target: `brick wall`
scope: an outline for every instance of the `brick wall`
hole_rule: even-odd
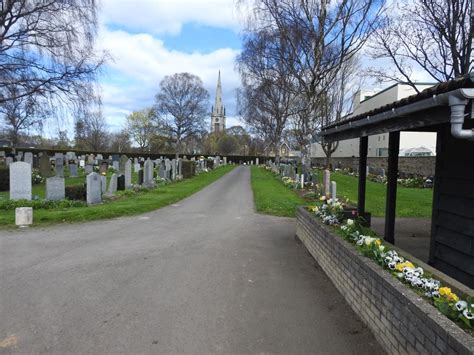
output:
[[[420,353],[425,354],[474,354],[474,338],[466,333],[455,324],[437,311],[434,307],[420,297],[413,291],[397,280],[373,261],[360,255],[352,245],[333,233],[329,228],[319,223],[316,218],[301,207],[297,213],[297,235],[352,308],[364,322],[373,332],[380,343],[390,354]]]
[[[399,157],[399,163],[398,165],[399,173],[403,176],[421,175],[427,177],[434,176],[436,156],[430,156],[428,157]],[[341,158],[335,157],[337,158],[331,158],[331,163],[333,168],[349,168],[355,171],[359,170],[358,169],[359,160],[358,157],[353,157]],[[388,162],[387,157],[368,157],[367,160],[368,160],[367,164],[375,174],[383,168],[387,173],[388,169]],[[324,166],[326,163],[326,158],[312,158],[312,164],[316,166]]]

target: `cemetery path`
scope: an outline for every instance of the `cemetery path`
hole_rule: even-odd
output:
[[[267,353],[374,354],[382,353],[373,336],[357,318],[321,270],[294,239],[295,229],[294,220],[255,214],[253,206],[249,167],[239,167],[201,191],[177,204],[143,215],[85,224],[0,232],[0,350],[15,353],[216,353]]]

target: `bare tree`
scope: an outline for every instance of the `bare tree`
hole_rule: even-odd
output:
[[[285,53],[286,47],[278,33],[271,29],[263,29],[249,33],[245,38],[242,52],[237,59],[237,63],[241,77],[242,88],[238,93],[238,103],[240,115],[253,132],[265,140],[275,151],[275,161],[280,161],[279,148],[282,142],[283,133],[287,125],[289,117],[293,114],[294,105],[292,103],[294,95],[291,88],[292,78],[286,65],[282,63]]]
[[[443,82],[468,73],[473,69],[473,57],[472,46],[474,27],[472,16],[472,0],[464,0],[448,1],[444,0],[405,0],[397,1],[384,19],[384,24],[375,33],[374,40],[370,42],[373,58],[379,59],[384,58],[390,60],[394,66],[390,71],[385,68],[370,68],[369,73],[383,81],[407,82],[418,92],[413,77],[414,71],[421,70],[437,82]]]
[[[248,19],[247,32],[254,33],[264,30],[275,31],[279,37],[277,51],[271,51],[270,60],[284,68],[293,84],[286,87],[292,89],[295,96],[294,103],[295,108],[293,112],[299,116],[300,126],[309,131],[316,127],[321,127],[321,122],[310,122],[319,117],[318,112],[318,106],[334,83],[339,72],[344,63],[351,60],[363,47],[372,32],[378,28],[380,16],[383,10],[383,0],[341,0],[330,4],[324,0],[255,0],[253,11]],[[303,163],[309,164],[309,149],[304,149]],[[306,131],[302,136],[305,140],[309,140],[309,135]],[[309,145],[304,143],[304,148]],[[248,3],[245,0],[240,3]]]
[[[176,147],[176,159],[181,152],[183,139],[198,132],[203,129],[205,122],[205,118],[208,113],[209,99],[209,94],[203,86],[202,80],[199,77],[189,73],[178,73],[173,75],[164,77],[160,84],[160,90],[156,97],[156,110],[160,119],[160,124],[174,143]]]
[[[47,0],[6,0],[0,2],[0,104],[31,95],[40,96],[53,100],[65,101],[78,104],[94,99],[90,84],[94,81],[96,72],[104,60],[105,55],[95,56],[93,45],[97,27],[97,0],[71,0],[67,1]]]
[[[156,118],[156,114],[153,108],[146,108],[139,111],[136,111],[132,113],[126,118],[127,122],[127,130],[130,135],[133,139],[138,145],[141,152],[150,152],[151,147],[151,143],[153,139],[157,132]]]
[[[131,144],[130,135],[126,128],[122,130],[111,134],[110,137],[110,150],[114,152],[130,152],[131,150]]]
[[[0,114],[2,115],[1,126],[14,146],[17,146],[20,142],[20,138],[22,134],[27,133],[32,129],[41,130],[44,118],[47,114],[47,110],[41,105],[41,98],[35,95],[31,95],[26,97],[19,97],[3,103],[0,107]],[[15,90],[15,87],[9,87],[9,90]],[[14,92],[10,95],[15,96]]]
[[[105,151],[108,147],[109,137],[108,126],[100,110],[90,112],[76,121],[75,128],[75,143],[77,148],[98,151]]]

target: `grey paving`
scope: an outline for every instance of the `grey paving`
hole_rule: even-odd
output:
[[[2,349],[8,353],[129,353],[256,353],[377,354],[382,352],[371,333],[357,318],[301,244],[296,243],[294,220],[260,215],[254,212],[249,179],[249,167],[239,167],[200,192],[174,205],[140,216],[83,224],[0,232],[0,343],[7,337],[15,345]]]

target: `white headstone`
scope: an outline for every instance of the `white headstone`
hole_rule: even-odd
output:
[[[116,193],[117,191],[117,187],[118,183],[117,178],[118,180],[117,174],[113,173],[110,179],[108,192],[108,195],[112,195]]]
[[[15,200],[24,199],[31,200],[32,194],[32,182],[31,165],[25,162],[14,162],[9,165],[10,173],[9,171],[10,185],[10,199]]]
[[[337,197],[337,185],[335,181],[332,181],[330,187],[330,193],[331,199],[336,199]]]
[[[91,173],[86,176],[86,183],[87,187],[86,192],[86,196],[87,204],[96,204],[101,202],[102,201],[101,190],[101,180],[100,175],[94,172]]]
[[[101,175],[101,190],[103,194],[105,194],[107,190],[107,177],[103,175]]]
[[[32,224],[33,222],[33,208],[31,207],[20,207],[15,209],[15,224],[20,227],[25,227]]]
[[[24,162],[29,163],[31,166],[33,163],[33,153],[29,152],[25,152],[24,157]]]
[[[300,179],[301,189],[304,189],[304,181],[305,183],[304,178],[304,174],[301,174]]]
[[[131,187],[132,169],[131,165],[132,165],[131,161],[130,160],[127,160],[126,164],[125,162],[124,176],[125,174],[125,188],[128,189]]]
[[[65,182],[64,178],[58,177],[51,177],[46,179],[46,199],[49,200],[60,200],[65,199]]]
[[[147,187],[152,187],[154,186],[153,175],[153,168],[154,170],[153,162],[149,159],[147,159],[144,164],[144,185]]]
[[[324,195],[328,196],[330,193],[330,172],[327,168],[323,173],[323,189]]]

